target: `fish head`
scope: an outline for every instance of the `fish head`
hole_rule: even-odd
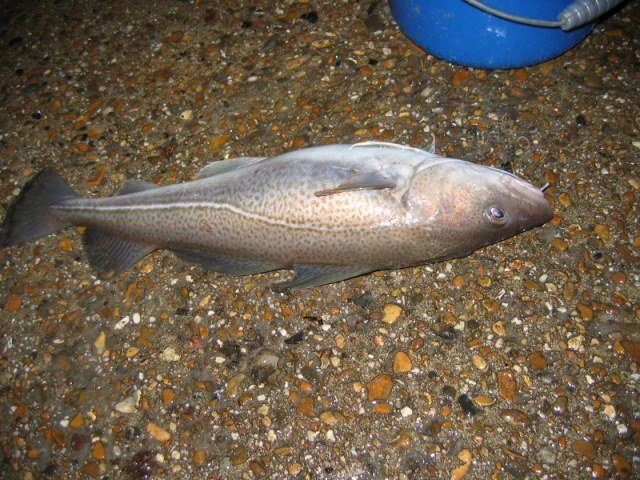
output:
[[[429,234],[439,237],[440,243],[446,246],[443,257],[463,256],[483,246],[495,243],[545,223],[553,217],[553,210],[542,191],[521,178],[505,171],[460,160],[441,158],[416,172],[406,197],[411,213],[428,228]]]

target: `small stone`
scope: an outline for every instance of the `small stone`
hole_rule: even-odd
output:
[[[588,321],[592,321],[594,316],[593,310],[591,307],[581,303],[577,303],[576,307],[582,319]]]
[[[302,465],[299,463],[296,463],[289,465],[287,469],[290,475],[297,475],[302,469]]]
[[[146,428],[147,432],[156,440],[160,442],[168,442],[171,438],[171,434],[166,430],[153,422],[149,422]]]
[[[79,412],[70,420],[69,425],[73,428],[78,428],[84,424],[84,420],[81,413]]]
[[[610,237],[610,231],[608,226],[603,224],[596,224],[594,228],[594,233],[604,240],[608,240]]]
[[[404,432],[400,432],[397,437],[392,440],[391,445],[396,448],[405,449],[410,449],[414,442],[412,437],[410,433]]]
[[[93,478],[97,478],[99,474],[99,467],[97,463],[95,462],[89,462],[85,464],[80,468],[81,472]]]
[[[244,446],[240,445],[234,445],[231,451],[230,458],[232,464],[236,466],[244,464],[248,459],[248,455]]]
[[[395,304],[384,304],[384,314],[382,320],[384,323],[391,324],[395,323],[398,319],[403,311],[402,306]]]
[[[206,454],[204,449],[198,449],[194,451],[193,456],[193,461],[196,465],[200,465],[203,464],[206,458]]]
[[[230,139],[230,135],[226,134],[221,134],[214,137],[209,141],[208,146],[209,153],[215,153]]]
[[[625,352],[636,362],[640,362],[640,342],[630,341],[632,340],[625,340],[621,342]]]
[[[468,70],[464,68],[458,68],[455,72],[453,76],[453,85],[458,86],[460,85],[469,78],[469,70]]]
[[[96,339],[93,344],[95,352],[99,355],[101,355],[104,353],[106,346],[106,333],[103,331],[101,331]]]
[[[478,284],[483,287],[489,287],[492,283],[492,281],[490,277],[486,276],[479,276],[477,280]]]
[[[314,398],[310,396],[306,396],[301,399],[298,405],[297,411],[302,414],[308,417],[313,417],[315,414],[315,402]]]
[[[581,439],[582,440],[577,440],[573,442],[572,446],[572,450],[577,454],[581,455],[585,457],[590,461],[594,460],[597,454],[596,449],[593,443],[587,440]]]
[[[430,327],[433,333],[442,339],[452,341],[457,337],[457,333],[452,326],[442,322],[437,322]]]
[[[176,351],[174,347],[166,347],[160,354],[160,359],[167,362],[177,362],[181,358],[180,356]]]
[[[496,334],[502,337],[506,335],[506,330],[503,322],[501,321],[496,321],[492,326],[492,331]]]
[[[495,400],[490,397],[480,394],[474,398],[475,403],[480,406],[489,406],[493,404]]]
[[[184,121],[191,121],[193,118],[193,111],[190,109],[186,109],[188,110],[184,110],[180,115],[180,119]]]
[[[565,240],[558,238],[554,238],[551,242],[552,247],[559,251],[563,251],[567,249],[568,248],[568,244]]]
[[[322,422],[330,426],[332,426],[339,422],[340,419],[338,415],[336,415],[331,411],[326,411],[321,413],[319,417]]]
[[[472,362],[473,366],[479,370],[485,370],[487,367],[487,363],[483,357],[477,354],[473,354],[475,355],[472,355]]]
[[[131,395],[116,404],[115,407],[116,411],[123,413],[135,413],[137,409],[137,405],[141,396],[140,390],[136,390],[133,395]]]
[[[317,40],[313,40],[311,44],[314,48],[319,49],[325,48],[331,46],[332,44],[331,40],[327,39],[321,39]]]
[[[374,405],[372,409],[373,412],[379,414],[383,414],[385,415],[390,413],[391,409],[391,408],[388,403],[384,402],[382,402]]]
[[[561,205],[566,208],[570,207],[572,203],[570,198],[568,194],[563,192],[558,197],[558,199]]]
[[[409,356],[404,351],[400,351],[395,354],[393,362],[393,369],[394,373],[402,373],[410,371],[412,367],[412,362]]]
[[[393,386],[393,380],[391,376],[387,374],[381,374],[376,377],[371,381],[367,385],[368,397],[369,401],[386,401],[391,393]]]
[[[405,418],[413,414],[413,410],[410,407],[406,406],[402,408],[400,412],[402,417]]]
[[[250,462],[249,466],[254,476],[259,477],[264,477],[267,473],[267,471],[265,465],[261,462],[257,461],[253,461],[251,462]]]
[[[162,404],[166,406],[167,405],[172,401],[175,396],[175,392],[172,389],[168,388],[164,388],[162,389],[161,398]]]
[[[627,479],[625,478],[629,478],[630,474],[633,472],[633,468],[630,462],[624,457],[617,453],[611,454],[611,459],[617,474],[622,478]]]
[[[533,370],[540,370],[544,369],[547,365],[547,362],[545,358],[541,353],[536,351],[529,355],[529,361]]]
[[[21,298],[17,295],[10,295],[6,306],[8,312],[14,312],[20,307],[21,303]]]
[[[225,391],[227,396],[230,398],[233,398],[237,396],[239,391],[240,386],[246,377],[247,376],[241,373],[236,375],[230,379],[227,383]]]
[[[104,460],[105,458],[105,449],[104,445],[102,441],[98,441],[93,445],[92,450],[92,457],[97,460]]]
[[[500,396],[509,402],[513,404],[516,400],[516,390],[517,386],[513,370],[503,370],[498,372],[498,389]]]
[[[552,403],[552,410],[555,415],[561,416],[566,414],[568,410],[568,397],[565,395],[561,395]]]
[[[628,278],[626,274],[624,272],[620,271],[615,271],[611,276],[611,280],[615,283],[619,284],[623,284],[627,283]]]
[[[603,409],[603,413],[608,417],[611,419],[615,419],[616,411],[614,406],[610,404],[606,404]]]
[[[470,397],[466,394],[463,394],[458,397],[457,401],[459,405],[465,414],[472,416],[476,415],[479,411],[479,410]]]
[[[97,168],[96,172],[93,177],[92,177],[85,182],[86,185],[90,187],[95,187],[100,185],[103,181],[105,175],[106,169],[106,165],[100,164]]]
[[[469,449],[462,449],[457,456],[459,460],[463,462],[463,464],[453,469],[450,476],[451,480],[461,480],[465,476],[469,469],[472,463],[473,457]]]
[[[531,420],[529,416],[523,412],[519,410],[515,409],[503,409],[501,412],[501,417],[506,421],[511,424],[515,426],[522,427],[529,427],[531,424]]]
[[[581,353],[584,352],[584,338],[582,335],[578,335],[571,338],[567,341],[567,345],[569,349],[576,351]]]

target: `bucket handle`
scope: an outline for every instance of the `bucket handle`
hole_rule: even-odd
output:
[[[577,28],[590,22],[612,9],[625,0],[576,0],[558,14],[557,20],[544,20],[534,19],[513,14],[489,6],[485,4],[480,0],[464,0],[465,2],[485,12],[504,19],[529,25],[545,27],[559,27],[565,31],[571,30]]]

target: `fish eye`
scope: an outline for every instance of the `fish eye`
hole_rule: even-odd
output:
[[[495,225],[500,226],[505,224],[507,220],[507,213],[497,206],[494,205],[487,208],[485,213],[488,219],[491,223]]]

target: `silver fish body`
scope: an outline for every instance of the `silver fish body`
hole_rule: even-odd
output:
[[[194,181],[162,187],[138,181],[128,182],[119,195],[101,199],[79,198],[53,171],[40,174],[17,200],[4,222],[3,246],[22,243],[70,225],[86,225],[85,244],[91,264],[106,276],[120,272],[151,251],[162,247],[209,269],[228,274],[248,274],[293,267],[295,276],[284,288],[318,285],[337,281],[379,269],[399,268],[467,255],[478,248],[504,239],[549,221],[553,211],[540,190],[521,179],[503,171],[437,155],[421,150],[392,144],[369,142],[361,144],[313,147],[266,158],[242,158],[212,163]]]

